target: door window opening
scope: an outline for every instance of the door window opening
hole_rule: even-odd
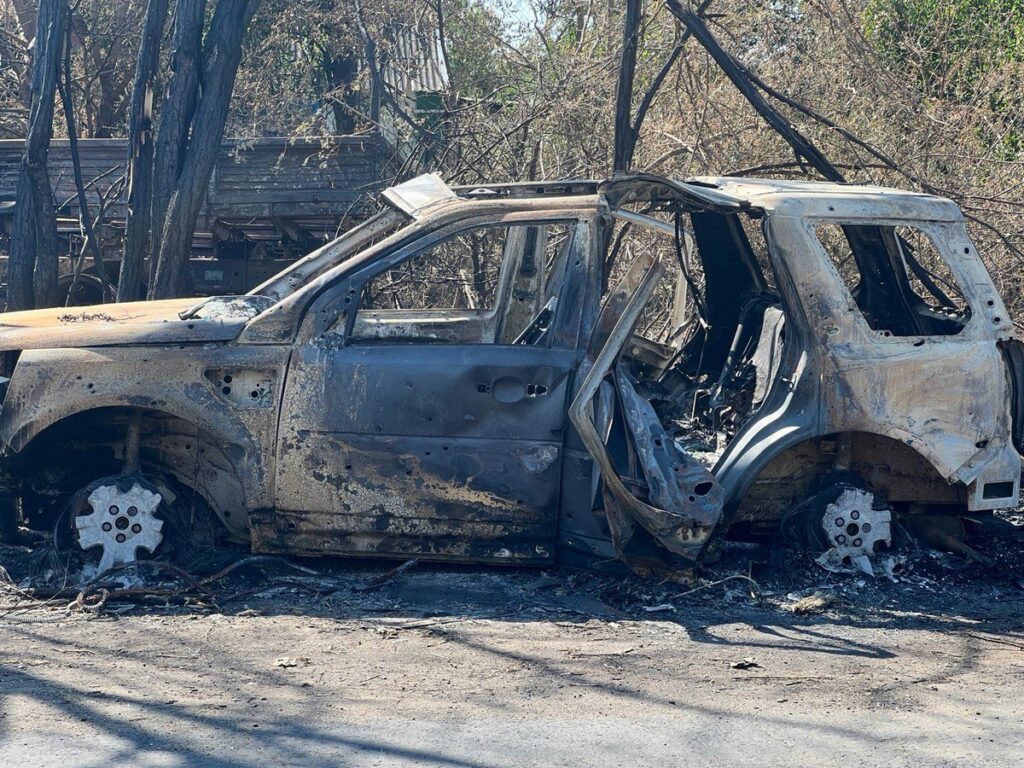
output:
[[[557,307],[557,298],[574,228],[571,222],[555,222],[540,224],[486,225],[451,235],[370,278],[363,287],[351,337],[354,342],[458,343],[547,344],[547,331]]]

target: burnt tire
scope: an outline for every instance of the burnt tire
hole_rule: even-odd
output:
[[[104,303],[109,297],[105,284],[98,276],[89,274],[80,274],[76,283],[73,275],[62,276],[58,281],[58,302],[60,306],[92,306]]]

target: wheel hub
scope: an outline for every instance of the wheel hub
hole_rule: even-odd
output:
[[[883,542],[888,545],[891,541],[891,511],[887,509],[875,509],[876,503],[874,495],[861,489],[847,488],[839,496],[836,501],[826,506],[821,522],[831,548],[818,559],[819,563],[830,570],[838,569],[847,558],[851,564],[870,575],[874,573],[870,560],[875,551],[876,544]]]
[[[76,516],[75,521],[80,546],[85,550],[101,545],[102,553],[99,569],[100,573],[137,560],[137,553],[140,548],[152,553],[163,539],[162,530],[164,522],[154,515],[161,501],[161,495],[145,488],[135,480],[129,483],[112,481],[98,486],[89,494],[87,501],[92,510],[91,514]]]

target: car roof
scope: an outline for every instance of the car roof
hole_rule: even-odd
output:
[[[625,183],[649,183],[671,189],[692,199],[725,210],[753,209],[774,215],[851,220],[903,220],[962,221],[963,215],[957,205],[949,199],[918,192],[868,185],[839,184],[835,182],[711,176],[676,179],[640,173],[623,173],[603,182],[581,179],[558,181],[521,182],[449,187],[437,174],[423,175],[385,191],[384,199],[413,218],[418,218],[438,204],[455,200],[480,200],[567,197],[590,194]]]
[[[963,217],[959,207],[949,199],[919,192],[869,185],[856,185],[822,181],[784,180],[737,177],[696,177],[687,180],[688,183],[711,186],[723,194],[740,202],[775,214],[784,215],[838,218],[904,219],[909,218],[946,221],[960,221]]]

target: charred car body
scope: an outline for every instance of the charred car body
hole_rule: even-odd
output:
[[[393,556],[509,563],[598,562],[618,558],[642,572],[688,568],[707,556],[720,536],[804,527],[841,557],[869,554],[892,513],[972,512],[1017,506],[1020,477],[1020,353],[1010,319],[952,201],[869,187],[722,178],[683,181],[635,174],[606,180],[451,189],[432,175],[387,190],[383,212],[243,296],[0,314],[0,346],[6,365],[0,422],[8,527],[16,518],[102,552],[104,568],[157,548],[226,534],[260,552]]]

